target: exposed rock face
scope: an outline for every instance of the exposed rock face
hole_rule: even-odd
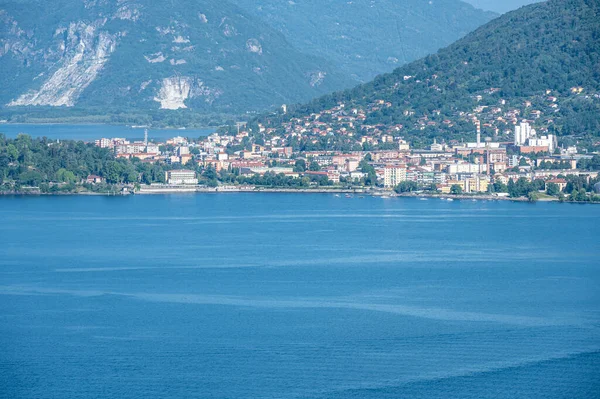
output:
[[[188,107],[183,103],[189,98],[192,84],[192,79],[188,77],[176,77],[164,78],[161,83],[161,87],[157,96],[153,99],[161,104],[161,109],[167,109],[174,110]]]
[[[166,59],[166,57],[161,53],[163,52],[157,52],[159,53],[152,54],[148,56],[144,56],[146,60],[150,63],[160,63],[165,61]]]
[[[188,108],[184,101],[191,99],[203,97],[206,103],[210,104],[221,96],[223,92],[217,89],[212,89],[206,86],[203,81],[186,76],[173,76],[162,80],[158,94],[153,100],[161,103],[161,109],[177,110],[176,109]],[[148,87],[149,82],[143,88]]]
[[[246,45],[247,50],[252,53],[256,53],[260,55],[262,55],[263,51],[261,43],[256,39],[252,38],[247,40]]]
[[[83,92],[96,78],[109,58],[110,54],[114,52],[117,44],[117,36],[104,31],[100,31],[106,20],[88,25],[82,22],[71,23],[65,34],[66,36],[63,42],[59,43],[59,48],[64,54],[57,68],[50,78],[46,80],[38,90],[33,90],[22,95],[7,105],[11,106],[46,105],[53,106],[74,106],[76,101]],[[56,35],[64,33],[60,29]]]
[[[310,85],[313,87],[318,86],[322,84],[326,77],[326,72],[321,71],[317,71],[310,74]]]
[[[113,18],[124,20],[128,20],[136,22],[140,19],[141,13],[139,9],[139,5],[130,5],[126,4],[119,7],[115,14]],[[118,2],[122,4],[122,1]]]
[[[0,10],[0,57],[10,54],[23,62],[27,62],[27,58],[35,54],[34,44],[32,40],[33,33],[21,29],[17,21],[9,15],[4,10]]]

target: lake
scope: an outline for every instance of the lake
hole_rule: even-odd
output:
[[[367,198],[339,198],[326,194],[259,194],[255,193],[113,197],[0,197],[0,398],[279,398],[424,398],[598,398],[600,391],[600,206],[542,203],[486,202]]]
[[[10,138],[15,138],[19,133],[24,133],[34,137],[46,137],[50,139],[91,141],[102,138],[112,138],[114,137],[125,138],[132,140],[142,140],[144,137],[144,129],[137,128],[135,129],[127,126],[83,124],[79,125],[57,124],[0,124],[0,132]],[[150,139],[155,140],[165,140],[173,137],[180,136],[192,138],[196,139],[202,136],[207,136],[215,132],[216,129],[211,128],[209,129],[188,129],[184,130],[176,129],[148,129]]]

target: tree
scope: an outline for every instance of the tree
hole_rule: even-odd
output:
[[[122,170],[120,164],[115,161],[110,161],[105,165],[103,176],[109,184],[116,184],[121,182],[121,174]]]
[[[373,186],[377,184],[377,177],[376,172],[374,167],[367,162],[367,161],[364,160],[359,163],[359,166],[362,172],[367,174],[367,177],[365,179],[365,185]]]
[[[555,183],[548,183],[546,186],[546,193],[551,196],[558,196],[559,192],[560,194],[560,189],[558,185]]]
[[[545,181],[540,179],[537,179],[532,182],[532,188],[533,190],[542,191],[545,189]]]
[[[404,193],[416,191],[418,190],[418,186],[416,182],[412,181],[405,181],[403,182],[402,182],[396,186],[395,191],[398,193]]]
[[[306,162],[304,159],[300,159],[296,161],[294,167],[294,172],[305,172],[307,168],[306,166]]]
[[[212,165],[209,165],[205,170],[203,174],[206,179],[210,181],[215,180],[216,182],[217,177],[217,173],[215,169]]]
[[[44,181],[44,177],[37,171],[33,170],[29,170],[24,172],[19,175],[19,179],[20,183],[25,185],[32,186],[37,186]]]
[[[503,183],[498,181],[493,184],[493,188],[494,192],[499,193],[508,193],[508,187],[507,185]]]
[[[78,180],[77,179],[74,173],[63,168],[60,168],[57,173],[57,177],[58,181],[68,183],[74,183]]]
[[[14,162],[18,159],[19,155],[19,151],[17,149],[13,144],[9,144],[6,148],[6,152],[10,161],[13,162]]]
[[[515,194],[515,184],[512,178],[508,180],[507,191],[511,197],[517,196]]]
[[[538,192],[534,191],[532,191],[527,194],[527,195],[529,202],[535,202],[539,200],[539,196]]]
[[[459,195],[463,193],[463,189],[462,186],[458,185],[459,184],[455,184],[451,186],[450,193],[454,195]]]
[[[320,165],[315,161],[312,161],[309,166],[309,170],[312,171],[320,171],[321,169]]]

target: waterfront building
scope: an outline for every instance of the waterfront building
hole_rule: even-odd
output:
[[[386,165],[384,169],[384,187],[388,188],[392,188],[397,186],[401,182],[406,181],[407,175],[407,170],[405,165]]]
[[[198,184],[198,180],[196,176],[196,172],[191,170],[173,170],[165,172],[165,179],[167,184],[174,185],[194,185]]]
[[[550,184],[551,183],[556,184],[561,192],[565,189],[567,185],[567,181],[566,180],[561,178],[556,178],[558,179],[551,179],[546,181],[546,184]]]
[[[86,183],[91,184],[99,184],[104,182],[104,178],[101,177],[96,175],[88,175],[86,179]]]

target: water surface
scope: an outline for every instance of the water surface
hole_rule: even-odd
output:
[[[144,138],[144,128],[132,128],[128,126],[93,124],[0,124],[0,132],[10,138],[14,138],[21,133],[27,134],[33,137],[46,137],[53,140],[74,140],[91,141],[102,138],[111,138],[115,137],[124,138],[131,140],[140,140]],[[196,139],[203,136],[207,136],[213,133],[216,129],[188,129],[184,130],[174,129],[148,129],[150,139],[159,140],[165,140],[172,137],[181,136]]]
[[[0,398],[360,398],[599,398],[600,352],[600,206],[366,198],[345,199],[327,195],[277,194],[227,194],[116,197],[0,197]]]

